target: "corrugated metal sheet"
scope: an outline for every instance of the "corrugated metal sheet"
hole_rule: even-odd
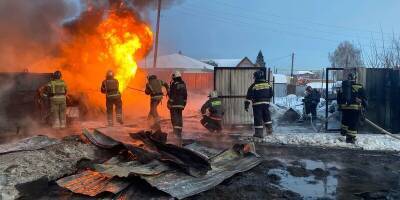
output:
[[[254,67],[252,68],[223,68],[217,67],[214,72],[215,76],[214,81],[214,86],[218,93],[222,99],[225,112],[223,120],[223,125],[249,125],[253,123],[253,117],[252,112],[246,112],[244,109],[244,103],[248,88],[254,81],[253,78],[253,73],[258,70],[262,69],[265,70],[265,68]]]

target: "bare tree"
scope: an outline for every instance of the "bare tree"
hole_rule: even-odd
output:
[[[382,37],[381,43],[383,44],[379,45],[378,45],[376,40],[372,40],[371,45],[371,49],[368,55],[365,56],[368,58],[368,63],[369,67],[376,68],[399,68],[400,66],[400,38],[396,38],[394,34],[391,40],[389,45],[386,45],[384,38]]]
[[[360,67],[364,66],[361,55],[361,50],[357,48],[351,43],[347,41],[343,41],[345,42],[340,43],[336,49],[333,53],[329,55],[329,59],[332,67],[338,67],[351,68]]]

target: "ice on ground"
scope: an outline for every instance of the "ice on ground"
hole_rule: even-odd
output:
[[[351,144],[344,142],[345,138],[338,133],[275,133],[271,136],[268,136],[263,139],[263,142],[268,143],[274,144],[297,145],[305,146],[328,147],[336,147],[356,149],[370,150],[385,151],[400,151],[400,140],[391,137],[386,135],[366,134],[361,134],[357,135],[357,140],[355,144]]]

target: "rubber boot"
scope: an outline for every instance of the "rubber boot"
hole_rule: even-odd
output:
[[[356,138],[351,136],[346,136],[346,143],[348,143],[355,144]]]
[[[273,131],[273,129],[272,124],[267,124],[266,127],[266,131],[267,135],[272,135]]]
[[[177,141],[176,145],[180,147],[182,147],[182,142],[183,144],[182,139],[182,130],[179,130],[178,129],[174,130],[174,131]]]
[[[252,136],[258,138],[263,138],[264,137],[263,133],[263,129],[261,128],[255,128],[255,134]]]

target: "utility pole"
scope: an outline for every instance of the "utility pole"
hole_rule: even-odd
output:
[[[157,18],[156,31],[155,46],[154,53],[153,68],[156,68],[157,64],[158,48],[159,31],[160,25],[160,20],[161,6],[162,0],[158,0],[158,5]]]
[[[293,80],[293,74],[294,76],[293,72],[294,73],[293,69],[294,71],[294,55],[296,54],[292,53],[292,57],[291,68],[291,77]]]

